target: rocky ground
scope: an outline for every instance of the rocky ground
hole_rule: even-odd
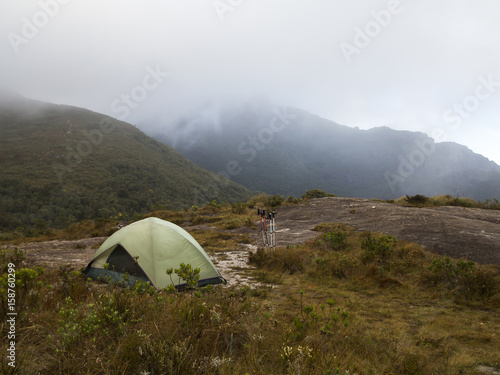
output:
[[[493,264],[500,265],[500,211],[458,207],[432,207],[424,208],[408,207],[366,199],[333,197],[311,200],[306,205],[286,206],[278,209],[276,217],[277,225],[278,245],[282,245],[298,243],[318,234],[310,230],[316,225],[325,222],[343,222],[363,231],[373,231],[392,235],[400,239],[417,243],[426,247],[429,251],[457,258],[466,258],[482,264]]]
[[[491,264],[500,265],[500,211],[458,207],[445,207],[423,208],[406,207],[367,199],[333,197],[310,200],[306,204],[277,207],[276,212],[277,245],[282,246],[298,244],[317,235],[312,229],[318,224],[326,222],[344,222],[362,231],[372,231],[392,235],[400,239],[421,244],[430,251],[443,255],[459,258],[466,258],[482,264]],[[19,245],[34,262],[48,268],[56,268],[61,265],[70,264],[76,268],[85,268],[96,250],[105,239],[103,236],[72,241],[52,241],[27,243]],[[249,251],[254,251],[263,244],[259,227],[249,233],[254,243],[229,252],[213,254],[213,259],[222,275],[234,283],[244,285],[249,282],[244,270],[249,267],[247,260]],[[233,230],[248,233],[249,228]],[[257,214],[254,218],[258,224]]]

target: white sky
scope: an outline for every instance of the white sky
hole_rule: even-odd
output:
[[[386,125],[393,128],[425,132],[433,136],[438,129],[443,135],[436,140],[456,141],[500,164],[500,105],[500,2],[496,0],[170,0],[3,0],[0,6],[0,84],[35,99],[79,106],[114,116],[139,125],[161,124],[208,101],[244,100],[256,95],[266,96],[278,104],[295,106],[348,126],[364,128]],[[127,105],[123,100],[122,94],[135,94]],[[160,72],[156,81],[149,77],[151,69]]]

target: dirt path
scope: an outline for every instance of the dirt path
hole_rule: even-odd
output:
[[[343,222],[363,231],[373,231],[393,235],[400,239],[418,243],[439,254],[466,258],[484,264],[500,265],[500,211],[455,207],[419,208],[403,207],[398,205],[363,199],[335,197],[311,200],[307,204],[280,207],[276,210],[277,238],[278,246],[295,245],[319,234],[311,230],[318,224],[326,222]],[[54,241],[29,243],[18,245],[34,262],[47,268],[56,268],[64,264],[70,264],[77,268],[85,268],[96,250],[106,237],[98,237],[71,241]],[[246,274],[245,270],[250,267],[247,260],[249,251],[255,251],[262,241],[260,230],[255,230],[250,233],[255,245],[244,245],[229,252],[213,254],[212,259],[223,276],[230,281],[230,285],[247,285],[254,282]],[[243,229],[236,229],[231,232],[248,232],[248,227]]]
[[[254,252],[257,250],[257,246],[249,244],[242,244],[240,248],[232,251],[221,253],[215,253],[210,255],[211,259],[221,274],[227,281],[229,286],[234,285],[243,286],[260,284],[255,281],[246,271],[255,268],[248,263],[248,256],[249,252]]]

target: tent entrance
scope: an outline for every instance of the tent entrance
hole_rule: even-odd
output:
[[[113,271],[118,272],[123,274],[128,273],[128,275],[142,278],[149,279],[147,275],[139,265],[137,261],[131,256],[129,252],[120,245],[118,245],[111,253],[106,261],[110,267],[108,269]]]

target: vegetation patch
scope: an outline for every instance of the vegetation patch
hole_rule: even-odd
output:
[[[189,282],[184,292],[173,289],[157,290],[143,282],[128,288],[89,280],[80,271],[67,266],[54,270],[45,270],[32,263],[17,249],[0,249],[0,319],[7,319],[7,264],[16,264],[16,309],[18,313],[16,344],[16,373],[151,374],[333,374],[476,374],[478,365],[485,364],[495,368],[500,361],[500,314],[500,272],[498,268],[483,266],[468,261],[434,256],[418,245],[378,233],[358,231],[344,223],[323,223],[315,227],[318,236],[299,245],[259,249],[248,258],[254,268],[245,268],[245,274],[257,280],[251,287],[211,286],[201,288],[197,286],[198,269],[186,262],[164,271]],[[253,208],[263,206],[264,196],[246,205],[217,203],[177,210],[158,210],[150,215],[178,220],[191,225],[197,217],[215,218],[213,222],[190,226],[190,233],[210,253],[231,251],[252,240],[248,235],[220,228],[233,221],[245,226],[245,220],[258,220]],[[68,232],[58,232],[60,236],[83,234],[90,237],[94,231],[113,231],[117,222],[82,222]],[[0,349],[6,351],[8,343],[4,324]]]
[[[322,240],[326,247],[332,250],[346,250],[347,248],[346,237],[347,236],[346,232],[342,231],[336,231],[334,232],[329,232],[325,233],[322,237]]]
[[[453,260],[446,256],[436,258],[428,268],[429,273],[425,274],[425,280],[435,287],[442,287],[446,289],[451,293],[462,298],[477,299],[488,299],[500,292],[499,287],[494,277],[493,273],[478,268],[474,262],[460,259],[458,260]]]
[[[373,263],[382,264],[386,261],[390,259],[392,254],[393,254],[395,245],[397,241],[395,237],[388,235],[376,237],[373,237],[371,233],[368,233],[367,237],[362,241],[361,246],[363,252],[361,256],[361,260],[364,264],[369,263]]]
[[[193,229],[190,233],[195,239],[204,249],[207,253],[214,252],[223,252],[236,249],[239,245],[239,243],[246,241],[247,237],[243,235],[235,234],[213,229],[201,230],[203,229]]]
[[[335,194],[327,193],[324,191],[318,189],[314,189],[308,191],[302,195],[302,199],[307,200],[317,198],[332,197],[336,197],[336,195]]]
[[[386,201],[389,203],[396,203],[407,206],[422,207],[430,207],[453,206],[473,208],[489,209],[500,210],[500,201],[496,198],[492,199],[488,199],[483,202],[463,197],[453,197],[450,195],[440,195],[432,197],[428,197],[424,195],[416,194],[418,195],[411,196],[407,195],[394,201],[394,200]]]

